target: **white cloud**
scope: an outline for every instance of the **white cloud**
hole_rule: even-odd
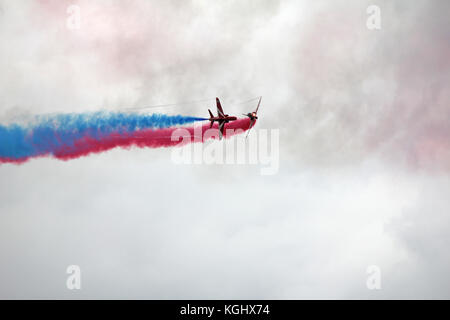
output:
[[[136,0],[130,5],[117,1],[79,1],[83,17],[81,30],[75,32],[65,29],[65,1],[25,3],[1,1],[0,6],[0,123],[9,122],[26,114],[81,111],[196,100],[216,96],[222,97],[226,110],[236,115],[253,108],[253,104],[235,105],[238,100],[263,95],[259,127],[280,129],[280,174],[260,177],[258,168],[250,166],[188,166],[171,164],[169,149],[120,149],[66,162],[40,158],[21,165],[0,165],[0,297],[8,298],[448,298],[448,202],[448,118],[448,58],[440,52],[448,52],[448,29],[440,28],[447,20],[445,8],[422,1],[417,3],[381,1],[382,30],[373,32],[366,29],[366,2],[322,1],[315,4],[304,1],[210,4],[195,1],[178,9],[179,2],[150,3]],[[83,289],[78,293],[65,289],[67,265],[81,265]],[[367,266],[376,264],[382,269],[382,291],[366,290]],[[207,105],[197,105],[166,109],[170,113],[204,115]],[[423,61],[423,67],[415,67],[416,61]]]

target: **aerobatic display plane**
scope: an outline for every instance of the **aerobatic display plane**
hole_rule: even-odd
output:
[[[225,128],[225,124],[231,121],[237,120],[237,117],[233,116],[229,116],[228,114],[225,114],[222,108],[220,103],[219,98],[216,97],[217,111],[218,115],[216,118],[213,114],[210,109],[208,109],[210,117],[208,120],[211,122],[210,127],[211,129],[215,121],[217,121],[219,125],[219,135],[220,139],[222,139],[224,130]]]
[[[245,114],[242,114],[250,118],[250,122],[248,131],[247,136],[248,138],[248,134],[249,134],[252,127],[256,121],[258,119],[257,114],[261,101],[262,97],[260,97],[259,102],[258,102],[256,110],[253,112]]]

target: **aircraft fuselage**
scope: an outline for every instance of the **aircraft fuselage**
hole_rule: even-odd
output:
[[[227,122],[237,120],[237,117],[233,116],[224,115],[226,116],[224,117],[213,117],[209,118],[209,121],[213,121],[212,122],[216,121],[220,123],[221,122],[229,123]]]

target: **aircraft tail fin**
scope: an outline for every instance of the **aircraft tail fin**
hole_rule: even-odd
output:
[[[211,118],[214,117],[210,109],[208,109],[209,114]]]

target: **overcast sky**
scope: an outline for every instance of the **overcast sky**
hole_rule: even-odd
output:
[[[450,34],[448,1],[335,1],[126,1],[4,1],[0,0],[0,124],[8,124],[37,114],[110,110],[220,97],[227,113],[238,114],[251,111],[255,104],[236,104],[262,94],[263,98],[254,135],[261,129],[280,129],[278,174],[262,176],[258,165],[175,165],[171,149],[118,149],[65,162],[49,158],[33,159],[21,165],[0,164],[0,298],[149,298],[153,299],[226,298],[272,299],[325,298],[450,298],[450,199]],[[212,102],[153,110],[170,114],[206,116]],[[82,290],[66,289],[66,267],[79,264],[82,276]],[[374,4],[381,9],[381,30],[367,29],[367,6]],[[381,269],[381,290],[367,289],[367,266],[376,265]],[[80,10],[80,29],[67,27],[69,5],[77,5]]]

